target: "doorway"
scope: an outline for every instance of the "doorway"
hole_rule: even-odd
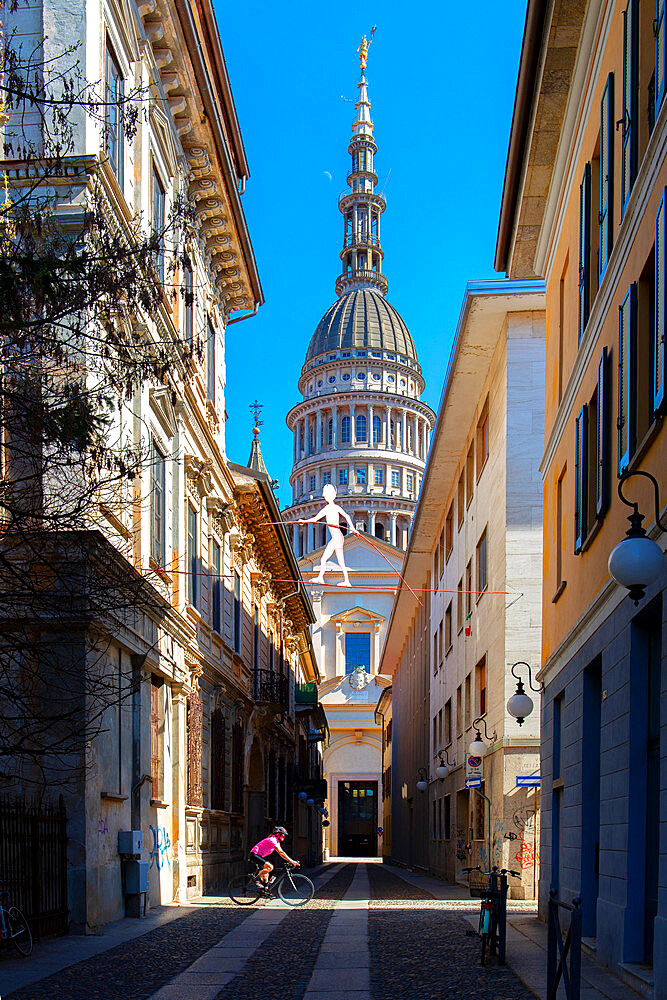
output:
[[[357,856],[373,857],[377,856],[378,793],[378,781],[338,781],[338,853],[342,856],[359,857]]]

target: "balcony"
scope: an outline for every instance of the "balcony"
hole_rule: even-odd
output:
[[[317,685],[314,682],[310,683],[299,683],[295,684],[295,703],[297,708],[314,708],[317,704]]]
[[[339,297],[343,295],[346,289],[351,288],[360,284],[368,284],[376,287],[385,295],[388,289],[388,282],[386,278],[382,273],[369,269],[359,269],[341,274],[337,279],[336,284],[336,293]]]
[[[380,248],[380,242],[379,237],[375,234],[367,233],[346,233],[344,239],[344,249],[355,246],[366,247],[370,246]]]
[[[253,698],[256,703],[270,706],[278,712],[285,711],[288,706],[288,679],[285,675],[264,669],[258,669],[254,671],[253,684]]]

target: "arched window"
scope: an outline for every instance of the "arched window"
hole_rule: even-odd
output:
[[[383,541],[385,538],[385,526],[380,522],[376,522],[375,529],[375,536]]]
[[[373,418],[373,443],[376,444],[380,443],[382,439],[382,422],[379,416],[375,415]]]
[[[309,422],[309,452],[312,453],[315,451],[315,428],[313,422]]]
[[[327,426],[327,442],[330,447],[333,443],[333,419],[329,418]]]
[[[341,425],[341,439],[342,443],[350,443],[351,438],[350,435],[350,416],[346,416],[342,418]]]
[[[356,417],[355,429],[357,442],[366,442],[367,438],[367,419],[365,415],[361,414]]]

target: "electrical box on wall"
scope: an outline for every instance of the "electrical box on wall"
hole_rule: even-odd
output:
[[[134,860],[125,862],[125,890],[126,894],[135,894],[148,892],[149,888],[149,861]]]
[[[142,834],[141,830],[131,830],[129,831],[119,831],[118,836],[118,853],[122,855],[140,855],[142,851]]]

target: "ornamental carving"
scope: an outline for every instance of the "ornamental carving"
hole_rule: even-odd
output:
[[[185,471],[188,487],[195,496],[194,490],[200,497],[207,496],[212,491],[212,464],[211,460],[202,460],[194,456],[186,454],[184,460]]]

